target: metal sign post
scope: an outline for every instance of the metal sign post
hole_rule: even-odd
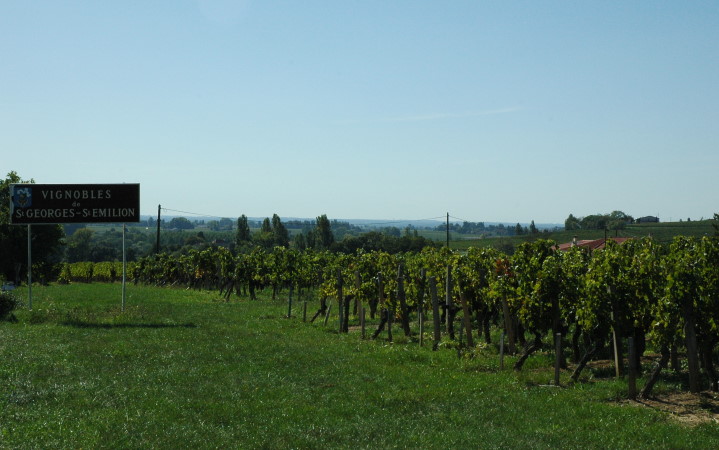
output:
[[[124,312],[125,308],[126,298],[126,265],[127,267],[126,254],[125,238],[126,230],[126,224],[123,224],[122,243],[123,272],[122,275],[122,311]]]
[[[32,240],[31,231],[31,226],[29,223],[27,226],[27,248],[28,253],[27,262],[28,266],[27,270],[28,282],[28,306],[29,310],[32,310],[32,257],[31,244]]]

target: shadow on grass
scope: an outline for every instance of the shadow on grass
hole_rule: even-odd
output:
[[[120,323],[116,324],[96,323],[78,320],[71,320],[69,321],[62,322],[62,325],[78,328],[112,329],[129,328],[146,328],[151,329],[174,328],[197,328],[194,323],[173,324],[157,323]]]

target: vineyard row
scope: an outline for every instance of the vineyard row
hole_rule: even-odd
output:
[[[686,354],[690,391],[698,392],[706,382],[718,391],[719,381],[714,367],[715,349],[719,339],[719,241],[715,238],[677,238],[669,245],[661,245],[649,238],[628,241],[620,245],[610,241],[603,250],[590,251],[577,247],[559,252],[553,242],[544,240],[522,244],[511,257],[492,249],[470,248],[466,254],[453,253],[447,249],[427,248],[421,252],[395,255],[383,252],[359,252],[353,255],[279,248],[235,255],[225,248],[211,248],[174,257],[164,254],[150,256],[128,265],[127,277],[136,283],[218,290],[228,301],[234,295],[256,299],[258,291],[272,289],[273,298],[284,288],[301,295],[316,291],[324,313],[334,300],[341,308],[352,300],[383,320],[380,324],[397,319],[408,336],[412,314],[432,313],[432,287],[445,291],[439,305],[445,330],[454,339],[454,320],[461,320],[465,330],[475,328],[480,339],[491,340],[489,329],[493,322],[506,332],[508,352],[520,354],[514,369],[520,370],[527,357],[544,346],[548,336],[562,335],[577,366],[572,378],[576,380],[584,366],[611,342],[631,338],[636,346],[636,367],[649,344],[662,355],[640,395],[648,396],[662,369],[680,352]],[[115,281],[122,275],[122,264],[118,263],[64,263],[59,276],[59,282]]]

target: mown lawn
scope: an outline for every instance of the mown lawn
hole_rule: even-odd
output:
[[[356,330],[347,335],[337,335],[333,319],[329,325],[303,323],[299,308],[293,312],[298,316],[286,320],[287,304],[283,301],[221,301],[216,293],[129,285],[126,312],[121,312],[119,284],[75,284],[34,288],[33,311],[18,310],[16,323],[0,322],[0,448],[216,448],[578,448],[719,448],[719,426],[711,423],[690,428],[675,422],[666,414],[616,401],[626,394],[626,381],[586,381],[563,388],[546,386],[554,374],[540,355],[518,376],[509,369],[498,371],[496,349],[487,347],[474,358],[458,358],[456,351],[441,347],[437,353],[399,336],[395,342],[361,340]]]

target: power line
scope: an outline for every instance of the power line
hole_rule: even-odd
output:
[[[161,208],[163,211],[174,212],[178,213],[194,215],[203,217],[222,218],[226,218],[226,217],[209,214],[205,214],[192,212],[177,210],[166,208]]]
[[[419,219],[411,219],[399,220],[389,221],[377,222],[363,223],[360,225],[386,225],[402,223],[411,222],[424,221],[444,219],[446,216],[440,216],[436,217]]]
[[[450,218],[458,220],[464,222],[474,222],[472,221],[460,218],[450,215],[449,216]]]

